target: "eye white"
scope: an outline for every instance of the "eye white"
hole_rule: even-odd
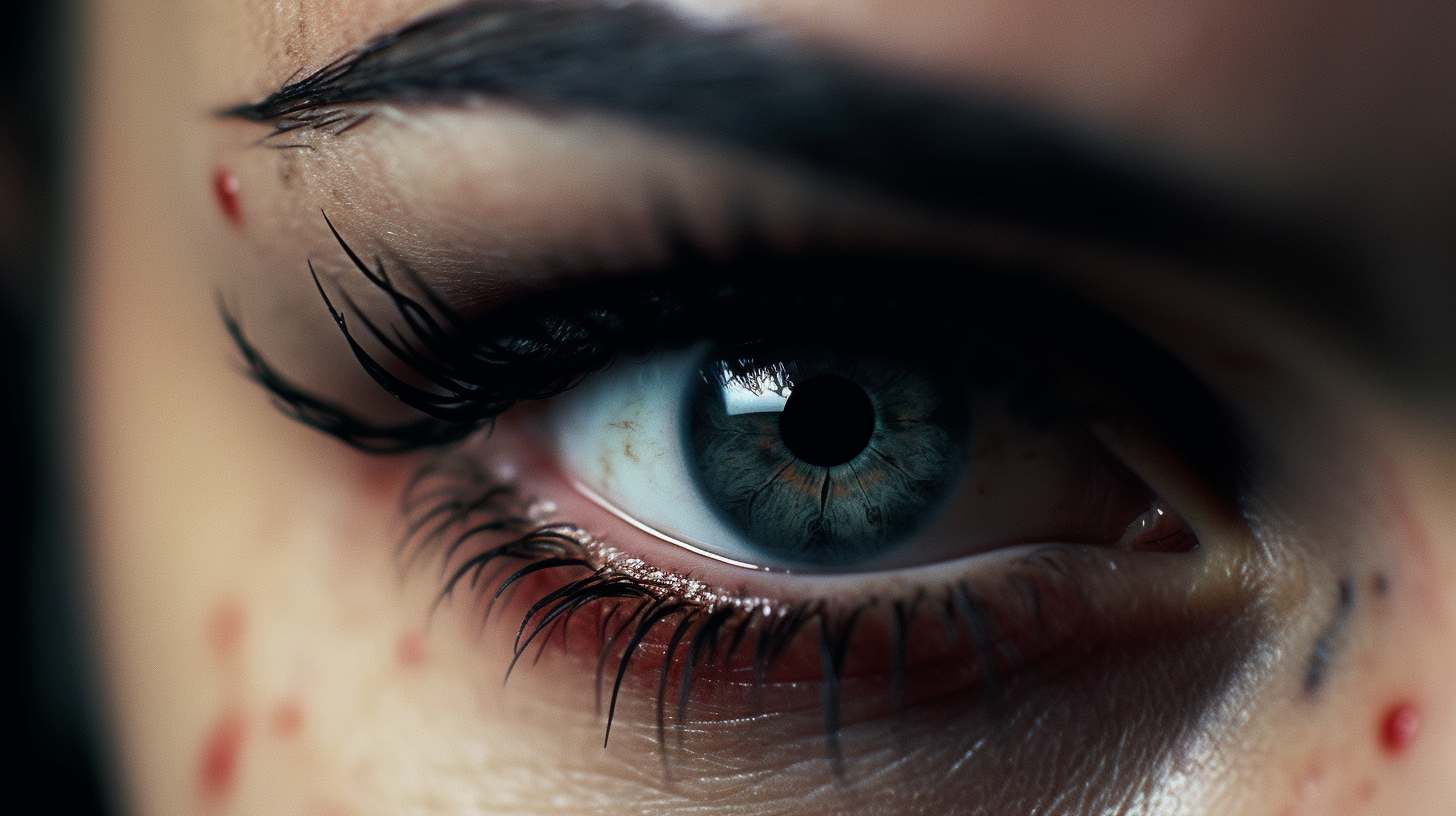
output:
[[[546,416],[557,458],[587,492],[625,520],[650,533],[701,554],[746,567],[764,568],[764,554],[717,516],[700,495],[688,464],[684,433],[687,400],[709,351],[705,344],[685,350],[658,353],[643,361],[619,360],[552,402]],[[732,413],[781,409],[788,395],[742,388],[724,393]]]

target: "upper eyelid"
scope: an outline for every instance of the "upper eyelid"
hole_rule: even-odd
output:
[[[886,256],[809,248],[808,254],[780,253],[752,221],[742,225],[737,249],[725,258],[714,255],[668,210],[663,227],[673,251],[665,272],[573,285],[465,318],[453,310],[406,264],[392,271],[380,260],[371,268],[325,215],[330,231],[354,268],[393,303],[391,315],[362,311],[342,288],[332,299],[315,275],[318,290],[365,372],[395,397],[426,416],[417,421],[385,426],[359,420],[346,406],[322,400],[283,378],[249,343],[224,307],[224,317],[254,379],[267,387],[287,414],[369,453],[393,453],[447,444],[466,437],[517,403],[556,396],[620,357],[705,340],[790,340],[846,328],[845,320],[875,320],[877,344],[895,336],[924,354],[953,348],[968,339],[967,326],[986,322],[976,335],[996,345],[1005,341],[994,327],[1017,325],[1031,317],[1053,334],[1087,329],[1078,319],[1056,320],[1074,301],[1034,283],[1039,271],[1024,261],[1001,267],[963,257],[897,253]],[[1237,475],[1212,466],[1222,461],[1218,439],[1210,450],[1177,435],[1182,425],[1170,416],[1157,419],[1220,488],[1231,489]],[[1013,307],[1035,292],[1035,318]],[[970,303],[959,295],[969,283],[981,296]],[[888,267],[897,271],[893,284],[878,279]],[[1165,363],[1122,352],[1155,368]],[[972,303],[982,301],[993,304],[984,315]],[[1149,394],[1148,408],[1163,403]],[[410,373],[397,374],[391,359]],[[1179,380],[1180,388],[1202,388]]]
[[[1196,259],[1256,258],[1263,267],[1303,259],[1312,248],[1236,208],[1217,206],[1192,184],[1097,147],[1074,128],[1021,108],[982,99],[747,27],[706,27],[651,3],[611,4],[574,0],[567,2],[469,2],[432,14],[392,32],[252,104],[236,105],[220,115],[272,124],[280,132],[302,127],[348,127],[369,114],[339,108],[357,103],[449,104],[484,95],[540,108],[591,109],[637,121],[649,127],[732,144],[821,173],[857,181],[901,199],[1069,235]]]

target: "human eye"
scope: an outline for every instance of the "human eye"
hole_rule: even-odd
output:
[[[1194,741],[1205,707],[1229,692],[1257,642],[1245,616],[1263,588],[1261,555],[1239,513],[1240,440],[1220,401],[1174,357],[1117,318],[1018,264],[849,243],[780,247],[769,226],[733,230],[716,248],[698,245],[669,217],[665,254],[637,269],[592,276],[465,317],[404,263],[367,258],[329,217],[334,254],[311,259],[321,299],[370,377],[422,418],[372,427],[287,382],[232,324],[254,374],[292,414],[366,450],[429,450],[405,492],[403,559],[410,575],[437,575],[440,607],[479,621],[482,648],[510,655],[506,674],[588,679],[605,735],[652,735],[669,775],[702,774],[706,757],[723,773],[769,773],[785,768],[833,801],[888,764],[944,778],[943,796],[958,800],[984,788],[1008,755],[1024,756],[996,807],[1020,807],[1054,791],[1089,785],[1118,794],[1105,766],[1040,764],[1040,750],[1088,754],[1112,737],[1124,745],[1121,772],[1152,775]],[[1181,702],[1153,717],[1135,702],[1149,676],[1177,684]]]
[[[378,457],[366,470],[394,473],[405,463],[397,565],[410,587],[429,587],[428,619],[469,644],[463,672],[522,700],[551,700],[556,727],[595,738],[560,764],[593,768],[594,779],[630,807],[637,779],[677,806],[1058,813],[1158,809],[1180,797],[1246,727],[1238,703],[1297,674],[1317,689],[1325,671],[1301,639],[1278,626],[1330,584],[1325,553],[1285,525],[1266,407],[1249,397],[1237,311],[1212,315],[1206,275],[1227,260],[1197,254],[1194,210],[1125,206],[1114,219],[1071,192],[1111,206],[1141,193],[1073,163],[1058,178],[991,176],[969,213],[947,207],[947,188],[915,167],[887,178],[884,164],[914,164],[902,155],[786,147],[809,165],[769,161],[773,138],[714,120],[746,154],[687,140],[651,140],[619,122],[558,121],[446,96],[446,110],[416,110],[408,93],[396,109],[349,97],[330,105],[245,109],[281,129],[249,159],[288,165],[303,190],[249,215],[284,237],[257,253],[300,293],[282,313],[312,314],[347,360],[332,358],[321,333],[303,350],[269,342],[247,297],[224,291],[224,317],[249,372],[288,415]]]

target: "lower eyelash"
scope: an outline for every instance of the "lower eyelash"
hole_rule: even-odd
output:
[[[467,589],[480,605],[480,624],[485,627],[502,607],[518,614],[507,677],[526,659],[535,664],[553,643],[565,647],[573,622],[590,617],[600,646],[595,658],[598,713],[606,697],[605,744],[630,670],[645,660],[648,693],[655,693],[656,738],[666,759],[670,716],[680,744],[694,694],[722,679],[747,688],[748,704],[757,709],[777,667],[799,637],[814,637],[825,756],[838,774],[843,770],[839,741],[844,705],[844,669],[859,637],[877,625],[882,653],[873,659],[887,668],[890,711],[904,711],[909,699],[912,641],[920,631],[939,631],[944,655],[966,662],[982,701],[994,714],[1004,703],[1012,680],[1029,668],[1011,630],[1033,629],[1045,641],[1065,639],[1044,609],[1049,603],[1070,604],[1085,613],[1092,606],[1065,564],[1031,555],[1019,560],[1004,578],[1004,596],[988,604],[988,593],[964,579],[937,591],[918,590],[911,597],[891,600],[868,598],[848,605],[820,599],[784,603],[717,593],[699,582],[654,571],[600,546],[579,526],[543,522],[550,506],[524,495],[507,474],[490,474],[478,460],[458,452],[423,467],[408,484],[403,504],[407,526],[401,552],[408,567],[431,555],[439,561],[443,583],[435,608]],[[1007,608],[1018,609],[1019,626],[1002,619]]]

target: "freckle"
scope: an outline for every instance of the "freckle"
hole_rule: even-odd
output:
[[[209,639],[216,657],[226,664],[236,659],[242,641],[244,630],[244,615],[240,605],[232,600],[220,604],[214,611],[209,626]]]
[[[200,788],[204,797],[212,802],[225,798],[230,793],[236,779],[238,759],[244,736],[244,727],[241,715],[236,710],[225,714],[213,728],[203,749],[200,764]]]
[[[279,737],[287,739],[296,736],[302,728],[304,714],[301,706],[295,702],[289,701],[280,704],[273,710],[272,723],[274,731]]]
[[[1379,732],[1381,744],[1388,754],[1397,755],[1408,749],[1418,734],[1420,726],[1420,716],[1415,706],[1407,702],[1400,702],[1390,708],[1381,721]]]
[[[1377,790],[1376,783],[1372,780],[1366,780],[1361,787],[1357,794],[1357,800],[1361,803],[1367,803],[1373,799]]]
[[[421,667],[425,662],[427,657],[423,637],[417,633],[409,633],[399,639],[396,649],[396,659],[400,667],[406,669],[415,669]]]
[[[228,222],[235,227],[241,228],[243,224],[243,216],[239,199],[240,183],[236,176],[222,169],[218,169],[213,175],[212,180],[213,193],[220,211]]]
[[[278,175],[280,182],[285,189],[293,189],[297,171],[296,161],[297,151],[289,150],[276,151],[278,158]]]
[[[1388,593],[1390,585],[1388,577],[1382,572],[1375,572],[1370,581],[1371,592],[1378,597],[1383,597]]]

